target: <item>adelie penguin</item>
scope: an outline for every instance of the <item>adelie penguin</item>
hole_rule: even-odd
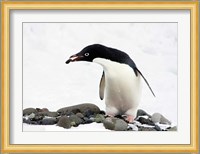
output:
[[[88,46],[84,48],[78,53],[70,57],[66,62],[66,64],[77,61],[82,61],[93,62],[99,64],[103,67],[103,72],[100,83],[99,88],[99,94],[101,100],[105,99],[106,109],[106,114],[110,116],[114,116],[119,115],[125,116],[125,118],[129,123],[133,122],[136,116],[138,106],[140,101],[141,95],[141,76],[147,84],[153,95],[155,96],[152,90],[147,81],[137,67],[133,60],[126,53],[119,50],[102,45],[98,44],[94,44]]]

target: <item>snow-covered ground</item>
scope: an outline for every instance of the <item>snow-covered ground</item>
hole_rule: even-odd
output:
[[[24,23],[23,26],[23,108],[33,107],[36,108],[47,108],[51,111],[56,111],[60,108],[83,103],[93,103],[105,110],[105,103],[99,99],[99,84],[102,73],[102,67],[94,63],[82,62],[71,63],[67,66],[65,62],[71,55],[77,53],[83,48],[88,45],[97,43],[119,49],[129,54],[150,84],[156,96],[154,98],[144,81],[142,99],[139,107],[150,114],[157,112],[162,114],[170,120],[175,126],[177,123],[177,47],[177,23]],[[63,128],[59,128],[55,126],[33,126],[24,124],[24,131],[34,130],[35,129],[43,131],[53,131],[51,130],[63,131]],[[101,130],[101,126],[97,124],[74,128],[69,130]]]

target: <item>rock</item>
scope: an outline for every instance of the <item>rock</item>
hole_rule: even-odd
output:
[[[83,120],[85,120],[81,123],[84,124],[89,124],[94,122],[94,120],[90,118],[90,120],[88,117],[84,117]]]
[[[109,117],[107,118],[103,121],[103,123],[105,128],[110,130],[121,131],[126,131],[128,127],[128,125],[124,120],[120,119],[113,117],[115,118]]]
[[[153,127],[139,127],[139,131],[158,131]]]
[[[171,125],[171,122],[161,114],[159,113],[154,113],[151,118],[152,121],[156,124],[156,123],[165,124]]]
[[[146,119],[142,117],[139,117],[138,121],[142,124],[145,124],[154,126],[155,125],[150,119]]]
[[[138,109],[137,112],[136,119],[140,116],[146,116],[150,117],[152,116],[148,114],[148,113],[141,109]]]
[[[36,109],[32,108],[27,108],[23,110],[23,116],[28,115],[30,115],[32,113],[36,113],[38,111]]]
[[[103,123],[103,122],[105,119],[104,115],[100,114],[97,114],[94,119],[95,122],[98,123]]]
[[[115,123],[115,127],[114,130],[119,131],[126,131],[128,126],[128,125],[125,121],[121,119],[117,119]]]
[[[114,130],[115,126],[113,121],[112,118],[108,117],[104,120],[103,124],[105,128],[110,130]]]
[[[137,126],[134,124],[128,124],[128,130],[137,131],[139,130]]]
[[[43,111],[41,112],[36,113],[41,116],[55,117],[59,116],[60,115],[56,112]]]
[[[83,114],[79,112],[80,113],[76,113],[76,117],[77,116],[80,118],[84,118],[84,115]]]
[[[71,126],[75,127],[79,127],[78,126],[73,120],[70,124],[71,124]]]
[[[83,120],[79,117],[76,115],[71,115],[69,118],[71,122],[74,122],[76,124],[71,123],[74,125],[72,126],[77,126],[83,122]]]
[[[56,112],[53,112],[49,111],[48,113],[47,111],[47,116],[52,117],[58,117],[60,115]]]
[[[156,129],[158,131],[162,131],[162,129],[157,125],[155,125],[154,129]]]
[[[66,116],[62,116],[59,120],[57,124],[57,126],[59,126],[65,128],[71,128],[71,120]]]
[[[36,118],[35,117],[35,113],[31,113],[28,117],[30,119]]]
[[[43,109],[37,108],[36,107],[37,112],[48,112],[50,111],[46,108],[41,108]]]
[[[36,121],[32,121],[29,119],[27,119],[23,118],[23,123],[31,124],[36,125],[39,123]]]
[[[29,119],[23,118],[23,123],[31,124],[29,123],[31,123],[31,120]]]
[[[166,130],[171,131],[177,131],[177,126],[173,126],[175,127],[172,127]]]
[[[39,121],[43,119],[44,117],[45,116],[38,115],[36,114],[34,118],[30,120],[35,121]]]
[[[72,113],[75,114],[80,112],[81,113],[84,115],[86,115],[86,113],[89,118],[88,114],[97,114],[101,112],[100,111],[99,107],[94,104],[87,103],[83,103],[83,104],[76,105],[62,108],[57,111],[60,115],[71,115]]]
[[[89,117],[89,118],[93,116],[95,113],[91,110],[87,110],[83,112],[83,114],[85,117]]]
[[[42,125],[53,125],[57,123],[57,119],[55,118],[46,118],[42,119],[39,123]]]

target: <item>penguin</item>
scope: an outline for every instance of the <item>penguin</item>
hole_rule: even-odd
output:
[[[129,55],[124,52],[114,48],[109,47],[99,44],[92,44],[84,48],[79,52],[69,57],[65,64],[69,64],[70,62],[83,61],[97,63],[103,67],[103,71],[99,86],[99,96],[101,100],[105,99],[106,110],[106,114],[113,117],[119,115],[123,116],[128,123],[132,123],[136,117],[138,107],[141,97],[142,86],[141,82],[141,78],[143,78],[155,98],[155,95],[149,84],[141,72],[137,67],[133,60],[129,56]]]

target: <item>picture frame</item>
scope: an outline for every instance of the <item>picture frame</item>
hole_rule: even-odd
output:
[[[107,2],[93,1],[80,1],[74,2],[70,1],[60,2],[19,2],[5,1],[1,3],[2,19],[2,30],[1,36],[2,40],[1,65],[1,132],[2,135],[1,142],[2,147],[1,152],[59,152],[78,152],[82,153],[101,152],[113,152],[111,153],[120,152],[146,152],[144,153],[151,152],[198,152],[199,148],[199,120],[197,115],[199,115],[199,98],[198,94],[199,84],[199,68],[198,64],[199,60],[199,48],[198,44],[199,38],[198,34],[199,32],[199,13],[199,5],[198,1],[183,1],[169,2],[165,1],[153,2],[148,2],[140,1],[142,2],[124,1],[126,2],[118,1]],[[190,129],[191,127],[190,140],[190,144],[163,144],[162,146],[158,144],[139,144],[135,145],[129,144],[116,144],[112,145],[108,144],[97,144],[93,145],[87,144],[82,145],[80,144],[59,145],[53,144],[54,145],[44,144],[10,144],[10,139],[11,135],[9,130],[13,128],[10,127],[10,100],[12,97],[10,94],[10,82],[12,74],[10,74],[10,41],[11,37],[10,28],[10,15],[11,11],[16,10],[64,10],[62,9],[71,10],[189,10],[191,19],[190,22],[191,28],[190,32],[191,44],[190,52],[191,58],[190,71],[191,80],[190,85],[191,83],[190,91],[191,95],[190,106],[190,118],[191,122]]]

